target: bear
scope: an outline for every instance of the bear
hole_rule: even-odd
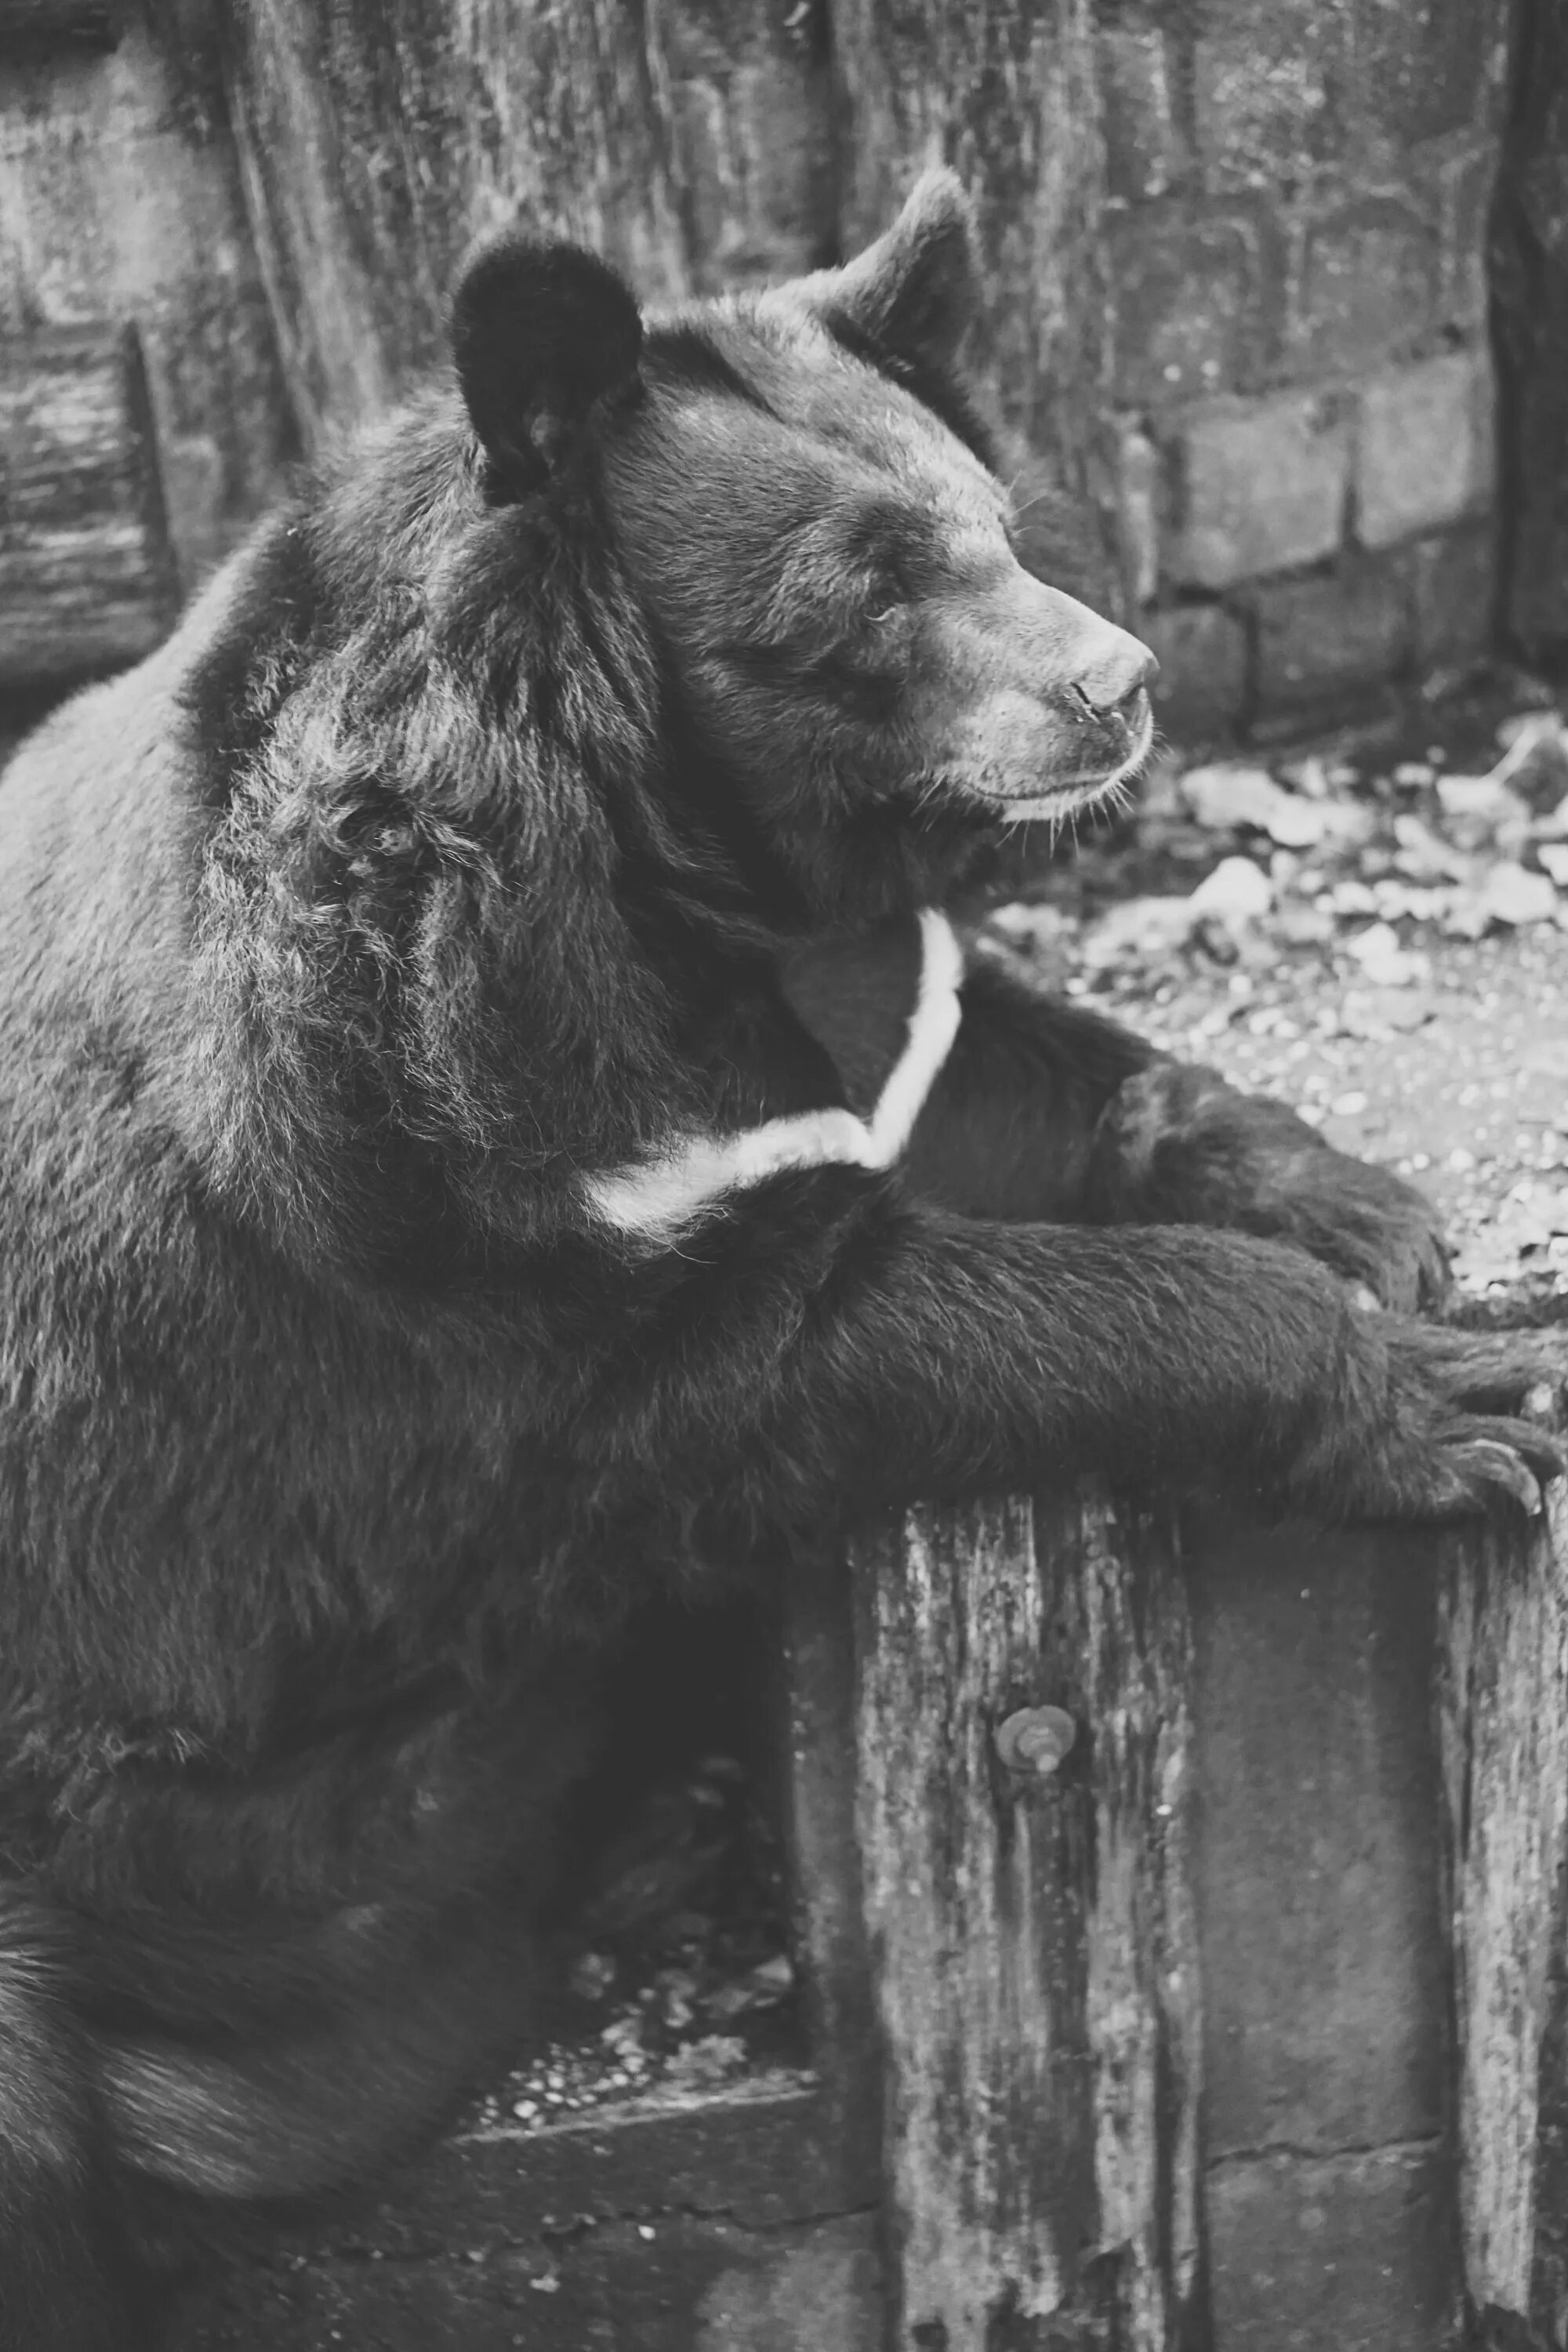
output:
[[[543,1945],[570,1797],[593,1765],[605,1648],[644,1595],[729,1593],[882,1510],[1092,1472],[1179,1486],[1201,1464],[1286,1510],[1418,1518],[1533,1505],[1562,1456],[1521,1407],[1540,1350],[1418,1320],[1446,1266],[1427,1203],[1301,1124],[973,953],[951,913],[1015,839],[1127,788],[1152,740],[1148,650],[1054,582],[1050,509],[1020,516],[962,360],[978,282],[963,190],[938,172],[862,255],[781,287],[649,317],[605,264],[577,247],[504,234],[467,262],[452,296],[452,373],[300,483],[140,668],[79,694],[17,753],[0,792],[0,2339],[40,2352],[145,2352],[163,2332],[170,2283],[215,2231],[370,2179],[524,2042],[545,1991]]]

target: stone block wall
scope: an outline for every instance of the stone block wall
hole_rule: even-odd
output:
[[[1119,426],[1123,537],[1141,627],[1163,662],[1163,723],[1179,737],[1268,729],[1363,698],[1384,682],[1464,665],[1492,637],[1495,394],[1487,329],[1487,227],[1506,113],[1509,29],[1506,0],[1149,0],[1102,10],[1096,41],[1105,134],[1112,396]]]

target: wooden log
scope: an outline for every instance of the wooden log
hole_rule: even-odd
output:
[[[1461,2233],[1471,2341],[1491,2352],[1568,2347],[1568,1502],[1556,1487],[1545,1522],[1525,1538],[1489,1529],[1450,1545],[1441,1602],[1440,1719],[1453,1916]]]
[[[940,160],[956,167],[977,201],[984,271],[984,317],[973,341],[975,362],[991,381],[1004,414],[1060,480],[1085,498],[1099,520],[1100,547],[1087,550],[1082,591],[1103,604],[1121,601],[1123,579],[1118,459],[1110,431],[1110,273],[1103,231],[1105,165],[1095,9],[1085,0],[833,0],[834,52],[840,83],[839,145],[843,243],[850,250],[883,226],[917,171]]]
[[[177,593],[138,340],[132,328],[108,324],[0,341],[0,689],[30,687],[105,670],[137,658],[157,643],[171,621]]]
[[[1197,2131],[1201,2035],[1189,1867],[1188,1628],[1173,1540],[1165,1525],[1071,1495],[949,1514],[924,1510],[860,1549],[858,1563],[859,1833],[885,2068],[885,2178],[896,2306],[889,2342],[938,2352],[1120,2344],[1140,2352],[1174,2347],[1192,2313],[1198,2271]],[[1031,1780],[1007,1769],[996,1736],[1021,1711],[1045,1705],[1071,1716],[1078,1738],[1058,1770]]]
[[[605,0],[565,9],[543,0],[459,9],[438,0],[225,0],[229,96],[252,220],[293,396],[309,441],[374,413],[444,355],[444,320],[456,269],[472,236],[504,223],[580,238],[620,266],[646,299],[669,300],[732,278],[782,274],[819,261],[832,236],[832,177],[826,167],[826,66],[816,15],[782,12],[764,0],[680,0],[645,14]]]

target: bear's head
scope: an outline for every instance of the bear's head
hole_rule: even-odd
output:
[[[453,351],[491,503],[532,508],[592,476],[620,565],[655,636],[678,730],[672,780],[723,834],[748,836],[753,870],[776,859],[816,914],[848,914],[890,896],[935,895],[984,835],[1024,819],[1062,820],[1133,776],[1150,748],[1152,656],[1142,645],[1019,562],[1020,522],[956,363],[978,297],[970,211],[957,179],[940,171],[921,180],[892,228],[855,260],[753,298],[702,305],[646,328],[632,296],[606,265],[577,248],[503,238],[470,260],[454,299]]]
[[[343,448],[215,583],[174,644],[208,831],[200,895],[198,998],[206,1009],[213,1166],[276,1218],[343,1256],[395,1255],[411,1230],[532,1231],[537,1186],[656,1150],[672,1124],[705,1116],[704,1043],[719,1007],[817,931],[934,905],[982,869],[1020,818],[1062,819],[1132,775],[1151,740],[1148,651],[1055,584],[1036,514],[1018,515],[956,365],[976,291],[969,212],[955,179],[925,179],[891,230],[847,267],[647,322],[616,273],[578,247],[502,237],[469,260],[453,300],[456,378]]]

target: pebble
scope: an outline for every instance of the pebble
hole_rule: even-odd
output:
[[[1558,904],[1556,891],[1550,876],[1530,872],[1517,863],[1504,860],[1489,868],[1478,894],[1481,909],[1491,919],[1510,926],[1526,925],[1554,918]]]
[[[1269,878],[1252,859],[1236,856],[1223,860],[1184,902],[1192,918],[1215,917],[1226,923],[1248,923],[1268,913],[1273,902],[1273,889]]]

